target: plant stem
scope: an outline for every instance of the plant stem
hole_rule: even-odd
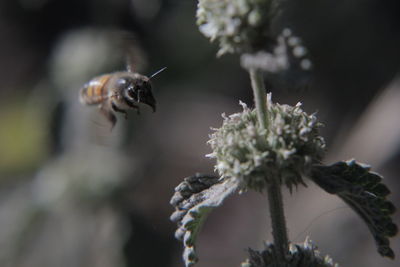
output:
[[[276,249],[281,262],[285,262],[286,256],[288,253],[288,240],[284,212],[281,187],[277,176],[275,179],[271,179],[271,184],[269,184],[267,189],[270,213],[272,224],[272,232]],[[253,69],[249,71],[254,97],[258,120],[262,129],[268,130],[269,124],[269,117],[266,96],[266,92],[263,77],[260,71],[259,71]]]
[[[270,213],[272,225],[272,232],[274,240],[275,247],[281,261],[283,262],[287,261],[285,256],[288,254],[288,240],[286,227],[286,223],[284,213],[282,196],[281,191],[281,187],[279,183],[276,179],[270,179],[273,181],[268,187],[268,196]]]
[[[256,106],[258,120],[262,129],[268,129],[269,119],[267,105],[266,97],[266,93],[263,76],[262,75],[259,70],[252,69],[249,71],[250,75],[251,83],[253,91],[254,97],[255,106]]]

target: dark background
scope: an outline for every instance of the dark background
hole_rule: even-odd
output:
[[[216,59],[217,47],[201,35],[195,24],[196,1],[160,0],[85,0],[2,0],[0,7],[0,266],[52,267],[57,266],[181,266],[181,244],[172,237],[176,226],[168,219],[174,209],[168,204],[174,188],[185,177],[197,172],[212,173],[214,162],[203,156],[211,151],[206,144],[211,127],[219,127],[222,121],[220,114],[240,111],[239,99],[252,106],[252,96],[248,75],[239,65],[238,56],[229,55]],[[352,158],[371,164],[374,170],[385,175],[385,182],[392,190],[391,200],[399,205],[400,91],[400,84],[396,76],[400,67],[400,5],[398,1],[328,1],[302,0],[288,5],[281,18],[281,27],[289,26],[307,47],[314,66],[312,74],[285,73],[282,85],[267,80],[274,101],[294,105],[301,100],[307,112],[315,112],[325,126],[321,131],[328,144],[327,163]],[[321,191],[309,181],[309,188],[301,188],[292,195],[284,194],[290,239],[301,243],[308,234],[324,254],[328,254],[343,266],[397,266],[399,262],[382,259],[376,251],[372,238],[363,222],[339,200]],[[246,257],[245,248],[261,249],[263,240],[271,240],[271,236],[265,195],[247,193],[231,198],[208,219],[198,241],[200,260],[198,266],[238,266]],[[120,117],[113,132],[95,108],[82,107],[78,102],[79,87],[96,75],[124,69],[127,55],[139,72],[148,75],[165,66],[167,70],[155,78],[153,83],[158,105],[156,114],[144,107],[140,116],[130,111],[128,121]],[[399,238],[392,240],[394,250],[399,254]]]

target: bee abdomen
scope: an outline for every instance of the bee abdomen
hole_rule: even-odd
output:
[[[93,78],[93,79],[84,85],[80,92],[80,102],[87,105],[92,105],[99,104],[106,100],[108,97],[108,91],[106,86],[111,76],[110,74],[106,74],[98,77]]]

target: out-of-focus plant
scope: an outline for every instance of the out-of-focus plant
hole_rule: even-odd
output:
[[[123,142],[122,126],[111,134],[101,137],[102,131],[108,133],[110,129],[95,122],[95,114],[87,114],[81,110],[77,98],[77,88],[96,73],[112,69],[125,60],[125,50],[120,46],[121,32],[112,29],[88,28],[77,28],[63,35],[54,47],[50,61],[50,74],[47,82],[52,85],[46,94],[41,94],[46,88],[39,87],[39,93],[31,94],[37,98],[29,101],[42,104],[38,111],[25,117],[33,120],[44,105],[47,111],[55,108],[57,102],[62,103],[63,109],[62,116],[56,118],[61,128],[56,138],[60,148],[56,157],[52,157],[39,169],[34,177],[9,192],[4,191],[1,224],[6,227],[1,228],[2,243],[0,257],[0,266],[69,266],[84,265],[109,266],[125,266],[127,261],[123,250],[129,230],[129,215],[122,209],[116,209],[122,189],[126,189],[130,179],[140,179],[139,175],[133,175],[136,171],[136,160],[121,150],[119,142]],[[21,131],[20,135],[29,133],[29,138],[38,139],[37,130]],[[42,143],[38,142],[26,147],[33,149]],[[104,144],[100,142],[112,137],[114,141]],[[9,140],[18,139],[19,135],[14,134]],[[35,149],[31,152],[41,158]],[[26,144],[21,136],[22,145]],[[41,122],[38,127],[46,122]]]
[[[218,56],[228,53],[239,53],[241,57],[241,64],[249,73],[254,96],[255,109],[251,109],[241,102],[244,111],[227,116],[223,114],[223,122],[221,127],[214,130],[208,142],[213,152],[207,156],[216,160],[215,168],[219,176],[198,174],[184,179],[176,188],[170,203],[176,208],[170,219],[179,225],[175,236],[184,243],[183,256],[186,266],[193,266],[198,259],[195,249],[196,238],[207,214],[213,209],[221,205],[224,199],[236,192],[243,192],[250,190],[267,193],[272,223],[273,242],[265,244],[265,249],[260,252],[249,250],[249,258],[242,263],[242,267],[281,266],[337,266],[329,256],[321,256],[312,242],[308,238],[303,244],[293,244],[288,240],[281,190],[281,185],[286,185],[292,193],[292,187],[305,184],[306,179],[310,179],[327,192],[338,196],[354,210],[365,222],[374,238],[379,252],[382,256],[394,258],[394,253],[390,247],[389,238],[397,234],[397,227],[392,221],[391,215],[396,211],[394,205],[386,199],[390,191],[382,182],[382,177],[378,174],[370,171],[370,167],[352,160],[338,162],[331,165],[323,165],[321,161],[325,152],[325,141],[318,133],[321,126],[314,114],[308,114],[303,111],[300,103],[295,106],[283,105],[272,102],[271,95],[266,94],[263,74],[280,73],[295,67],[308,72],[312,67],[311,61],[307,58],[307,50],[301,43],[301,39],[293,35],[290,29],[284,29],[279,33],[274,33],[271,26],[284,7],[281,0],[198,0],[197,23],[201,32],[212,41],[218,41],[219,47]]]

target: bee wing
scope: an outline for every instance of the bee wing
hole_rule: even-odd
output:
[[[142,49],[139,41],[137,37],[133,34],[131,32],[121,31],[120,33],[122,38],[120,38],[121,47],[124,52],[125,50],[126,56],[126,60],[125,58],[127,70],[129,72],[139,72],[145,68],[146,68],[147,63],[147,59],[145,58],[145,54]]]

